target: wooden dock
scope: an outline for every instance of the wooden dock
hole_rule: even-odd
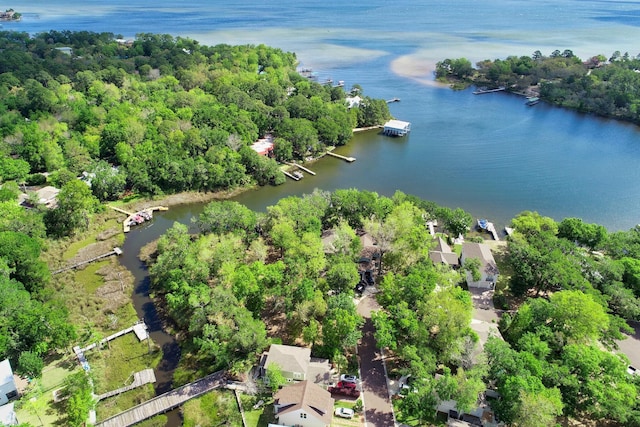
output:
[[[494,240],[498,241],[500,240],[495,227],[493,223],[489,222],[488,221],[486,229],[492,236]]]
[[[173,390],[151,399],[130,409],[120,413],[96,424],[96,427],[121,427],[130,426],[152,417],[158,414],[164,413],[183,404],[187,401],[215,389],[224,387],[226,383],[225,375],[223,371],[219,371],[208,376]]]
[[[129,212],[119,208],[112,206],[108,206],[112,209],[127,215],[127,218],[123,222],[123,231],[126,233],[130,231],[131,223],[132,218],[139,214],[143,212],[148,213],[152,215],[153,211],[164,211],[168,210],[168,207],[160,206],[151,207],[142,209],[134,213]]]
[[[353,157],[348,157],[337,154],[330,151],[327,151],[326,154],[327,154],[334,157],[339,158],[348,162],[353,162],[357,159]]]
[[[298,181],[301,179],[297,177],[286,171],[282,171],[284,175],[296,181]]]
[[[95,343],[93,343],[83,348],[76,346],[72,348],[84,370],[89,371],[90,367],[84,353],[96,347],[128,333],[134,332],[139,340],[142,341],[149,338],[146,324],[141,321],[132,326],[117,332]]]
[[[292,162],[283,162],[286,164],[291,166],[296,167],[310,174],[315,176],[316,174],[315,172],[311,170],[296,163]]]
[[[145,370],[137,372],[133,374],[134,379],[132,384],[95,396],[95,399],[98,401],[132,390],[146,384],[151,383],[156,383],[156,378],[153,369],[145,369]]]
[[[126,211],[117,207],[112,206],[108,206],[112,209],[116,211],[124,214],[129,216],[133,215],[133,213]]]
[[[430,235],[435,237],[435,234],[434,221],[429,221],[425,224],[427,224],[429,231]]]
[[[106,253],[78,263],[56,270],[52,271],[51,274],[54,275],[67,271],[74,269],[79,267],[110,256],[115,255],[121,255],[123,252],[118,246],[111,251]]]
[[[498,87],[500,88],[492,89],[480,89],[473,92],[474,95],[478,95],[492,93],[503,91],[507,90],[506,89],[505,87]]]

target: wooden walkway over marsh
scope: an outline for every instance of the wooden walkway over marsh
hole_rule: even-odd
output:
[[[121,255],[122,251],[119,247],[115,247],[112,251],[105,253],[87,260],[79,262],[69,266],[56,270],[52,271],[51,274],[54,275],[67,271],[71,270],[90,263],[114,255]]]
[[[122,412],[103,421],[96,423],[96,427],[121,427],[130,426],[152,417],[158,414],[164,413],[181,405],[191,399],[218,388],[224,387],[226,383],[224,371],[219,371],[203,378],[173,390],[151,399],[128,410]]]
[[[151,383],[156,383],[156,378],[153,369],[145,369],[145,370],[133,373],[133,380],[132,384],[95,396],[95,399],[98,401],[129,391],[146,384]]]

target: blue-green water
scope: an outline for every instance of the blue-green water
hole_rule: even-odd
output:
[[[569,49],[582,58],[598,54],[609,56],[616,50],[636,55],[640,38],[640,2],[620,0],[542,0],[534,2],[519,0],[430,0],[375,0],[344,2],[296,0],[237,0],[233,2],[184,0],[180,2],[161,0],[59,0],[17,0],[7,5],[24,14],[22,22],[2,23],[2,28],[34,33],[55,30],[109,31],[129,39],[142,32],[154,32],[194,38],[205,44],[267,44],[296,52],[303,66],[314,68],[321,79],[345,80],[346,86],[362,84],[367,95],[387,99],[399,97],[402,102],[389,105],[395,117],[412,122],[412,133],[406,138],[387,138],[372,132],[358,135],[338,152],[358,157],[351,165],[333,158],[322,159],[311,166],[319,175],[278,187],[268,187],[243,194],[236,199],[260,211],[285,196],[323,189],[356,187],[390,195],[398,189],[452,207],[460,206],[478,216],[487,217],[501,227],[521,210],[536,210],[557,220],[571,215],[615,229],[627,229],[640,222],[640,130],[634,126],[593,118],[541,104],[526,108],[522,98],[501,94],[474,96],[471,91],[455,92],[433,84],[432,72],[437,61],[450,57],[465,57],[474,62],[484,59]],[[133,300],[139,315],[149,323],[153,340],[163,347],[164,357],[156,372],[158,393],[169,389],[180,354],[174,338],[164,333],[148,293],[148,274],[136,256],[141,246],[162,234],[175,221],[187,223],[203,206],[191,205],[172,209],[127,235],[121,262],[135,274],[137,280]],[[181,425],[176,411],[171,412],[168,425]]]
[[[16,29],[33,33],[53,29],[109,31],[129,39],[141,32],[160,32],[194,38],[204,43],[263,43],[295,51],[304,66],[313,67],[322,79],[345,80],[347,87],[360,83],[369,96],[403,99],[390,107],[395,117],[412,122],[412,134],[406,139],[388,139],[373,133],[357,136],[345,150],[359,159],[351,166],[330,158],[314,165],[320,174],[295,183],[245,194],[238,199],[259,210],[283,196],[311,191],[315,187],[326,189],[346,187],[364,188],[388,195],[399,189],[452,207],[459,206],[502,225],[521,210],[535,210],[558,219],[572,215],[616,229],[627,229],[640,222],[640,133],[636,127],[582,115],[541,104],[531,108],[524,107],[522,98],[501,94],[474,96],[469,91],[457,92],[433,84],[432,69],[439,59],[465,56],[474,62],[482,59],[570,49],[582,58],[601,53],[608,57],[616,50],[636,55],[635,41],[640,39],[640,1],[553,1],[475,0],[422,2],[417,0],[336,2],[241,0],[231,2],[143,0],[102,2],[70,0],[55,2],[40,0],[14,2],[11,6],[24,14],[21,23],[3,23],[4,29]]]

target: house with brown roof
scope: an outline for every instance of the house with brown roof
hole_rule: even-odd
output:
[[[455,268],[459,266],[460,262],[457,254],[451,250],[450,246],[446,242],[442,237],[439,236],[434,239],[435,245],[433,249],[429,251],[429,257],[433,262],[435,264],[445,264]]]
[[[272,344],[268,352],[263,355],[260,366],[262,376],[265,377],[269,368],[275,365],[279,367],[283,375],[289,382],[309,380],[315,383],[329,383],[331,380],[331,367],[327,359],[312,358],[310,348],[276,344]]]
[[[274,412],[279,425],[288,426],[317,427],[329,427],[332,419],[334,400],[329,392],[310,381],[301,381],[301,382],[283,387],[274,395]]]
[[[470,242],[464,242],[462,248],[460,260],[463,267],[467,259],[480,259],[480,265],[479,269],[480,275],[480,280],[474,281],[470,272],[467,272],[467,276],[466,280],[469,288],[494,289],[498,279],[499,273],[497,266],[489,246],[485,244]]]

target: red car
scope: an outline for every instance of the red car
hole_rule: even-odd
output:
[[[343,388],[355,389],[358,386],[354,383],[346,382],[341,381],[336,384],[336,388],[342,389]]]
[[[347,388],[329,387],[328,390],[331,394],[334,394],[357,398],[360,396],[360,391],[354,388]]]

